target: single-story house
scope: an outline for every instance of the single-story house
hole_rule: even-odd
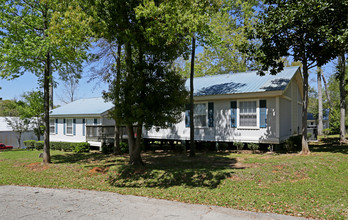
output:
[[[62,106],[52,110],[50,113],[50,141],[59,142],[84,142],[88,141],[92,146],[101,146],[102,137],[107,132],[112,134],[114,129],[114,120],[108,117],[108,112],[114,105],[110,102],[105,102],[102,97],[95,98],[81,99]],[[101,127],[105,128],[103,133]]]
[[[292,136],[300,134],[302,127],[302,106],[303,94],[302,87],[303,83],[300,67],[286,67],[283,71],[275,75],[258,76],[255,71],[200,77],[194,78],[194,109],[195,141],[269,143],[278,144]],[[111,136],[112,131],[103,127],[113,127],[114,121],[108,118],[107,111],[113,107],[111,103],[105,103],[101,97],[92,99],[82,99],[53,110],[50,116],[52,124],[51,133],[51,141],[86,141],[99,146],[104,137]],[[158,129],[154,127],[148,130],[143,129],[143,138],[153,140],[190,140],[189,115],[188,106],[186,111],[182,113],[182,120],[166,129]],[[107,132],[99,132],[98,137],[94,142],[86,138],[86,130],[93,126],[97,126],[99,131],[108,130]],[[189,79],[185,86],[189,89]]]
[[[37,138],[33,131],[33,126],[31,125],[28,126],[28,131],[24,132],[21,137],[21,145],[18,144],[18,132],[14,131],[12,127],[7,124],[6,118],[10,120],[18,120],[18,117],[4,117],[0,117],[0,143],[4,143],[6,145],[10,145],[14,147],[15,148],[19,148],[19,149],[24,147],[23,141],[28,140],[37,140]]]

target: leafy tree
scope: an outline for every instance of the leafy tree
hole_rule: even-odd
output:
[[[76,0],[69,1],[47,0],[43,1],[33,0],[12,0],[10,1],[0,0],[0,76],[3,78],[13,79],[30,72],[38,76],[43,86],[44,94],[44,118],[45,126],[43,163],[50,163],[49,136],[49,111],[50,101],[49,89],[52,79],[52,73],[57,72],[63,75],[69,72],[71,66],[76,67],[80,70],[82,62],[87,58],[85,51],[89,45],[87,37],[89,36],[89,24],[91,20],[82,10],[80,6],[80,2]]]
[[[15,100],[0,100],[0,116],[8,116],[12,117],[19,116],[19,107],[25,105],[24,102]]]
[[[248,1],[225,1],[219,11],[211,16],[211,20],[209,22],[210,31],[218,38],[209,44],[205,44],[204,47],[203,53],[199,54],[197,59],[196,68],[197,70],[195,76],[199,76],[219,74],[223,74],[233,72],[238,72],[245,71],[248,69],[253,68],[252,63],[247,64],[247,53],[240,49],[246,44],[250,44],[252,43],[248,38],[248,33],[254,29],[253,25],[256,21],[256,12],[255,7],[259,5],[259,1],[250,0]],[[189,68],[185,68],[187,72]]]
[[[261,40],[262,44],[251,52],[256,54],[256,60],[263,64],[259,72],[261,75],[271,67],[270,73],[275,74],[283,69],[284,64],[279,58],[291,55],[295,61],[300,61],[303,66],[303,75],[304,81],[303,88],[304,94],[302,110],[302,153],[306,154],[310,153],[307,140],[307,118],[308,96],[308,71],[316,65],[321,66],[336,56],[338,52],[332,45],[324,32],[328,29],[327,25],[328,17],[326,16],[333,7],[335,7],[333,3],[327,4],[327,1],[315,0],[303,1],[267,0],[265,3],[264,13],[261,13],[260,22],[256,26],[256,33],[254,37]]]
[[[106,28],[105,34],[105,38],[109,44],[115,42],[119,45],[124,45],[124,68],[119,70],[125,74],[117,75],[109,80],[114,83],[110,87],[109,92],[105,94],[106,98],[115,101],[116,118],[122,118],[122,123],[127,126],[130,157],[130,163],[136,165],[142,165],[141,152],[141,141],[142,127],[149,128],[153,126],[166,126],[168,121],[173,123],[180,119],[182,110],[187,94],[185,91],[184,81],[171,67],[173,62],[183,50],[181,45],[170,40],[169,34],[163,35],[159,34],[151,36],[145,31],[156,26],[152,25],[154,19],[151,17],[137,16],[135,12],[137,7],[142,5],[140,1],[126,1],[119,2],[102,2],[94,1],[101,23],[106,23],[108,27],[115,27],[117,31]],[[133,124],[136,128],[136,139],[134,136]],[[119,62],[118,67],[122,67],[121,62]],[[117,80],[118,76],[122,77]],[[127,5],[130,7],[123,7]]]
[[[330,97],[331,103],[328,107],[330,108],[330,115],[329,119],[330,125],[330,132],[333,134],[339,134],[340,132],[340,123],[341,125],[340,118],[341,111],[340,108],[340,102],[341,104],[340,97],[340,83],[338,79],[339,75],[337,72],[333,74],[328,78],[327,86],[327,90]],[[345,119],[345,127],[348,127],[348,115],[346,112]],[[348,85],[345,85],[345,90],[348,90]],[[346,97],[344,101],[348,102],[348,97]],[[346,75],[346,80],[348,77],[348,75]],[[347,106],[346,109],[347,111]]]
[[[44,126],[44,122],[43,118],[44,114],[44,105],[43,92],[39,91],[32,91],[22,95],[25,105],[19,107],[19,111],[20,117],[21,119],[29,121],[30,123],[34,125],[34,131],[39,141],[42,134],[43,134]]]
[[[190,51],[191,53],[190,70],[190,94],[189,98],[190,108],[190,134],[190,157],[195,157],[195,151],[194,127],[193,116],[194,107],[193,102],[193,82],[195,63],[195,53],[197,42],[202,44],[211,43],[214,38],[211,30],[208,24],[211,17],[217,10],[220,4],[220,0],[207,0],[203,1],[193,0],[182,0],[178,1],[164,1],[159,4],[155,4],[155,1],[149,1],[145,4],[137,8],[137,12],[138,16],[149,17],[156,21],[152,27],[146,30],[147,36],[161,36],[166,35],[168,42],[174,42],[178,43],[180,39],[183,47],[186,48],[186,45],[191,38],[191,48],[187,48],[184,57],[187,58]],[[150,40],[155,39],[150,37]]]
[[[96,51],[92,60],[93,64],[94,62],[100,65],[91,66],[92,76],[91,80],[97,79],[101,79],[105,82],[109,83],[109,92],[104,92],[104,98],[113,102],[115,106],[119,105],[120,87],[121,79],[124,75],[125,63],[121,61],[122,57],[122,45],[114,41],[101,38],[97,43]],[[114,154],[118,154],[121,153],[120,146],[120,127],[122,123],[122,118],[118,117],[118,108],[114,108],[109,111],[109,116],[114,119],[115,123],[114,140]]]
[[[19,117],[6,117],[5,119],[7,123],[12,129],[13,131],[17,133],[17,135],[18,147],[21,148],[21,142],[22,134],[27,131],[29,130],[29,121],[26,119],[22,119]]]
[[[319,113],[318,112],[318,93],[313,87],[309,86],[308,97],[308,112],[313,114],[314,118],[318,118]]]

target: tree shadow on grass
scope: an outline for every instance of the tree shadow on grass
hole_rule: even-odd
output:
[[[339,142],[339,138],[335,138],[329,137],[331,138],[322,138],[318,144],[315,144],[310,147],[312,152],[326,152],[337,153],[348,154],[348,144],[340,144]]]
[[[52,162],[56,164],[65,163],[79,163],[95,161],[99,161],[107,158],[111,156],[100,153],[68,153],[66,154],[52,155],[51,158]]]
[[[185,155],[174,155],[165,154],[161,155],[143,156],[146,163],[146,167],[137,167],[126,165],[119,166],[115,172],[109,172],[109,176],[108,180],[111,185],[117,187],[154,187],[165,188],[173,186],[201,187],[214,188],[220,185],[221,181],[231,176],[231,169],[241,169],[244,167],[236,167],[237,160],[232,158],[223,157],[215,154],[214,156],[201,155],[194,158],[189,158]]]

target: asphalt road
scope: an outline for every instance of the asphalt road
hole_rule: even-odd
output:
[[[32,187],[10,186],[0,186],[0,220],[23,219],[96,219],[100,220],[113,219],[187,219],[191,220],[200,219],[211,219],[222,220],[227,219],[231,220],[244,219],[282,219],[286,220],[299,219],[294,217],[274,214],[246,212],[233,209],[211,206],[187,204],[178,202],[126,195],[122,195],[115,193],[83,190],[65,189],[53,189]]]

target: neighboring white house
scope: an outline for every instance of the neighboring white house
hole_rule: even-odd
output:
[[[33,131],[33,126],[29,126],[29,130],[28,131],[23,133],[21,137],[21,146],[19,146],[18,141],[18,133],[14,131],[13,130],[8,124],[5,118],[7,118],[5,117],[0,117],[0,143],[4,143],[6,145],[10,145],[14,147],[15,148],[24,148],[23,141],[28,140],[37,140],[37,138]],[[15,120],[18,118],[14,117],[7,117],[8,118],[11,120]]]
[[[113,106],[113,104],[109,102],[105,102],[103,98],[99,97],[100,98],[94,98],[84,99],[78,100],[55,109],[50,112],[50,141],[65,142],[84,142],[88,141],[92,146],[101,146],[101,141],[100,137],[101,131],[101,125],[106,126],[110,126],[112,129],[114,125],[114,121],[108,117],[107,113]]]
[[[255,71],[240,73],[198,77],[194,79],[194,110],[195,140],[202,141],[241,142],[268,143],[278,144],[292,136],[300,134],[302,127],[302,103],[303,95],[302,88],[303,82],[299,67],[288,67],[276,75],[258,76]],[[102,98],[79,100],[56,109],[51,112],[51,141],[69,141],[74,142],[87,141],[94,145],[99,146],[104,137],[112,135],[114,121],[108,118],[107,111],[113,107],[111,103],[105,103]],[[149,130],[143,129],[143,138],[147,139],[170,140],[190,140],[189,111],[187,110],[182,113],[182,120],[167,129],[158,129],[154,127]],[[99,132],[94,135],[99,137],[92,141],[86,136],[86,130],[90,131],[93,126],[98,127]],[[189,89],[189,80],[185,85]],[[108,131],[101,132],[101,128]]]

